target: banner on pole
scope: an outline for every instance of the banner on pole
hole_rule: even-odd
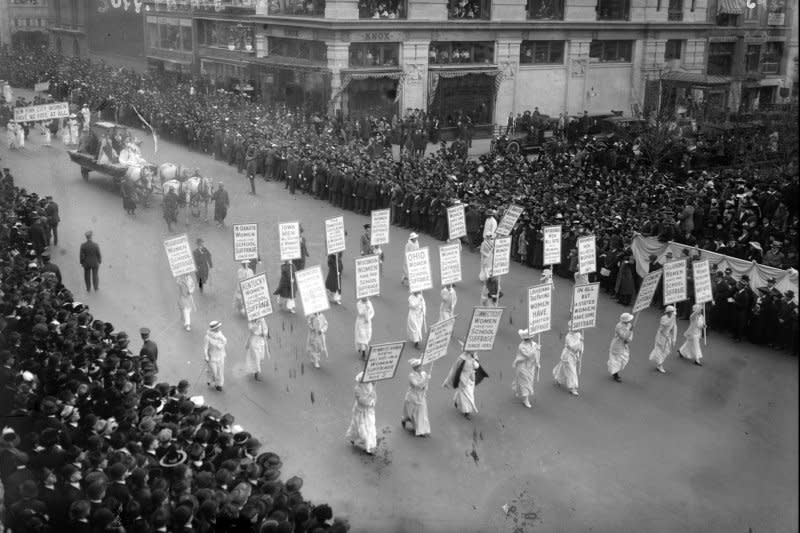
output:
[[[710,267],[708,259],[701,261],[696,261],[692,263],[693,273],[693,280],[695,296],[695,303],[702,304],[713,300],[713,294],[710,275]]]
[[[524,211],[523,207],[512,203],[505,212],[498,225],[496,231],[496,236],[506,236],[510,235],[518,219]]]
[[[410,292],[417,292],[431,289],[433,285],[428,246],[417,250],[406,252],[406,259],[408,270],[408,276]]]
[[[595,235],[580,237],[577,242],[579,265],[579,274],[588,274],[596,271],[596,248]]]
[[[508,275],[510,268],[511,236],[495,238],[492,260],[491,276],[495,276]]]
[[[267,280],[265,272],[240,281],[239,283],[245,310],[248,321],[255,320],[269,315],[273,312]]]
[[[304,314],[308,316],[314,313],[328,310],[330,305],[328,299],[321,268],[318,264],[296,272],[295,277],[303,306]]]
[[[37,92],[46,92],[50,90],[50,84],[49,80],[44,82],[38,82],[34,84],[34,91]]]
[[[669,304],[676,303],[687,299],[687,267],[686,260],[682,259],[666,263],[663,268],[664,272],[663,276],[663,302],[665,306]]]
[[[23,122],[38,121],[65,118],[69,116],[69,104],[66,102],[53,103],[31,106],[14,108],[14,120],[17,122]]]
[[[431,363],[447,355],[448,348],[452,337],[456,318],[455,316],[433,324],[430,328],[424,352],[422,358],[422,365]]]
[[[328,255],[335,254],[344,251],[346,248],[345,235],[344,220],[343,216],[325,219],[326,250]]]
[[[463,349],[465,351],[488,351],[492,350],[497,332],[498,331],[504,308],[492,307],[474,307]]]
[[[467,235],[465,215],[465,206],[462,204],[458,204],[447,208],[448,229],[449,233],[449,240],[453,240],[458,239]]]
[[[356,298],[358,299],[380,295],[380,257],[377,255],[370,255],[355,259]]]
[[[461,254],[460,256],[461,246],[459,242],[452,244],[439,246],[440,271],[441,283],[444,286],[462,281],[461,260]]]
[[[234,261],[239,262],[258,258],[258,225],[255,223],[250,223],[246,224],[233,224],[233,237]]]
[[[561,264],[562,226],[547,226],[543,228],[543,265],[552,265]]]
[[[281,261],[298,259],[302,256],[300,240],[299,222],[279,223],[279,243],[280,257]]]
[[[661,269],[648,273],[645,277],[642,282],[633,307],[632,312],[634,314],[638,313],[647,308],[651,305],[655,293],[661,278],[663,271]]]
[[[390,243],[389,242],[390,217],[390,209],[381,209],[371,211],[371,227],[370,242],[371,246],[378,246]]]
[[[403,341],[371,345],[368,354],[361,382],[366,383],[392,379],[395,375],[405,344]]]
[[[551,321],[552,287],[552,283],[547,283],[528,287],[528,331],[533,334],[549,331],[551,328]]]
[[[178,236],[164,241],[164,246],[173,277],[178,277],[187,274],[192,273],[196,271],[196,267],[191,249],[189,243],[188,237],[185,233]]]
[[[577,285],[573,287],[573,303],[572,316],[573,328],[575,330],[595,327],[596,323],[596,317],[599,294],[599,283],[592,283],[583,285]]]

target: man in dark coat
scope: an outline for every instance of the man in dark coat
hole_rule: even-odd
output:
[[[58,204],[49,196],[46,197],[47,204],[45,208],[45,213],[50,231],[52,232],[52,241],[54,246],[58,246],[58,235],[57,228],[60,221]]]
[[[287,159],[286,170],[286,183],[284,188],[289,190],[291,194],[295,194],[295,192],[300,171],[300,161],[293,155],[289,155]]]
[[[158,358],[158,348],[156,343],[150,339],[150,329],[145,327],[140,328],[140,333],[143,343],[139,353],[140,357],[144,357],[150,359],[154,363],[156,363]]]
[[[44,273],[48,272],[52,274],[60,285],[62,282],[62,276],[59,267],[50,261],[50,253],[46,251],[41,255],[42,263],[41,271]]]
[[[354,183],[354,179],[350,170],[351,169],[345,169],[342,181],[342,208],[348,210],[352,210],[353,206]]]
[[[329,188],[330,202],[336,207],[341,207],[342,174],[339,168],[333,166],[330,171]]]
[[[230,203],[228,194],[221,182],[218,185],[218,189],[214,194],[213,198],[214,202],[214,217],[218,227],[224,227],[224,221],[227,215],[227,211]]]
[[[739,343],[746,332],[752,306],[753,302],[753,298],[751,290],[749,286],[749,277],[744,275],[738,284],[737,290],[733,297],[734,314],[734,341]]]
[[[207,281],[209,276],[210,270],[213,266],[212,261],[212,257],[209,250],[204,246],[204,242],[202,238],[196,239],[197,246],[193,253],[194,261],[197,269],[196,273],[200,292],[203,293],[203,288]]]
[[[45,229],[46,218],[42,217],[36,217],[28,229],[28,238],[37,254],[40,256],[47,246],[47,234],[45,234],[50,231]]]
[[[100,249],[98,245],[92,240],[93,232],[90,230],[85,233],[86,241],[80,246],[79,253],[79,261],[84,270],[84,276],[87,293],[93,285],[95,291],[99,290],[99,278],[98,273],[99,267],[102,261]]]
[[[177,223],[178,207],[178,197],[173,187],[170,187],[167,193],[164,197],[163,204],[163,216],[168,225],[168,231],[172,232],[172,224]]]

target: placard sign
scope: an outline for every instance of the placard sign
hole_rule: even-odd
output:
[[[14,120],[18,122],[40,121],[45,120],[64,118],[69,116],[69,104],[65,102],[54,103],[23,107],[14,108]]]
[[[682,301],[687,299],[687,269],[686,260],[679,260],[666,263],[663,268],[663,303],[666,305]]]
[[[692,262],[693,274],[693,278],[695,297],[695,303],[705,303],[713,300],[713,295],[710,274],[710,267],[708,259],[701,261]]]
[[[390,213],[390,209],[383,209],[379,210],[373,210],[371,213],[371,231],[370,242],[371,246],[377,246],[389,243]]]
[[[551,282],[539,285],[528,287],[528,331],[533,334],[547,331],[551,329],[551,316],[552,286]]]
[[[491,351],[493,347],[497,331],[498,331],[504,308],[492,307],[474,307],[463,349],[465,351]]]
[[[368,354],[361,382],[366,383],[392,379],[395,375],[405,344],[405,342],[396,342],[371,345]]]
[[[34,91],[37,92],[46,92],[50,90],[50,84],[49,80],[44,82],[38,82],[34,84]]]
[[[279,241],[280,257],[281,261],[292,260],[301,258],[301,248],[300,239],[299,222],[279,223]]]
[[[524,207],[514,204],[512,204],[506,211],[496,229],[496,235],[501,236],[505,236],[510,235],[518,219],[524,211]]]
[[[467,235],[465,215],[465,206],[462,204],[458,204],[447,208],[447,214],[449,234],[449,239],[452,240],[458,239]]]
[[[441,283],[444,286],[455,283],[461,282],[462,278],[461,265],[461,254],[460,256],[461,246],[459,242],[452,244],[439,246],[440,271]]]
[[[234,261],[239,262],[258,258],[258,226],[255,222],[248,224],[233,224],[233,237]]]
[[[509,273],[510,265],[511,237],[509,236],[495,239],[492,261],[491,276],[501,276]]]
[[[452,337],[456,318],[455,316],[433,324],[430,328],[424,352],[422,358],[422,364],[426,364],[431,363],[447,355],[448,348]]]
[[[356,299],[380,295],[380,257],[377,255],[370,255],[355,259]]]
[[[344,222],[343,216],[325,219],[326,250],[328,255],[338,253],[344,251],[346,248]]]
[[[642,282],[635,302],[632,311],[633,315],[649,307],[651,304],[661,278],[663,271],[660,268],[646,275]]]
[[[596,326],[596,316],[599,294],[599,283],[589,283],[591,284],[577,285],[573,287],[573,304],[572,315],[573,329],[578,330]]]
[[[577,242],[579,265],[579,274],[588,274],[596,271],[596,250],[595,235],[580,237]]]
[[[183,234],[178,236],[164,241],[164,245],[172,275],[176,277],[195,272],[196,268],[192,252],[189,243],[187,234]]]
[[[548,226],[543,228],[543,265],[551,265],[560,264],[561,260],[562,228],[561,226]]]
[[[323,279],[322,271],[320,265],[316,265],[296,272],[295,278],[303,307],[304,312],[306,316],[329,309],[329,303]]]
[[[255,320],[269,315],[273,312],[267,280],[265,272],[240,281],[239,283],[241,292],[248,321]]]
[[[410,292],[416,292],[431,289],[433,285],[428,246],[420,249],[406,252],[406,259],[408,270],[408,276]]]

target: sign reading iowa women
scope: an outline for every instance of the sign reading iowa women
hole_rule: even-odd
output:
[[[91,51],[103,53],[112,53],[137,58],[144,57],[144,0],[90,0],[89,5],[87,30],[89,45]]]

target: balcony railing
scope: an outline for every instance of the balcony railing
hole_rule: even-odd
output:
[[[50,20],[48,23],[48,29],[55,31],[65,32],[82,33],[86,31],[84,25],[72,24]]]
[[[668,10],[668,21],[682,21],[683,19],[683,10]]]

